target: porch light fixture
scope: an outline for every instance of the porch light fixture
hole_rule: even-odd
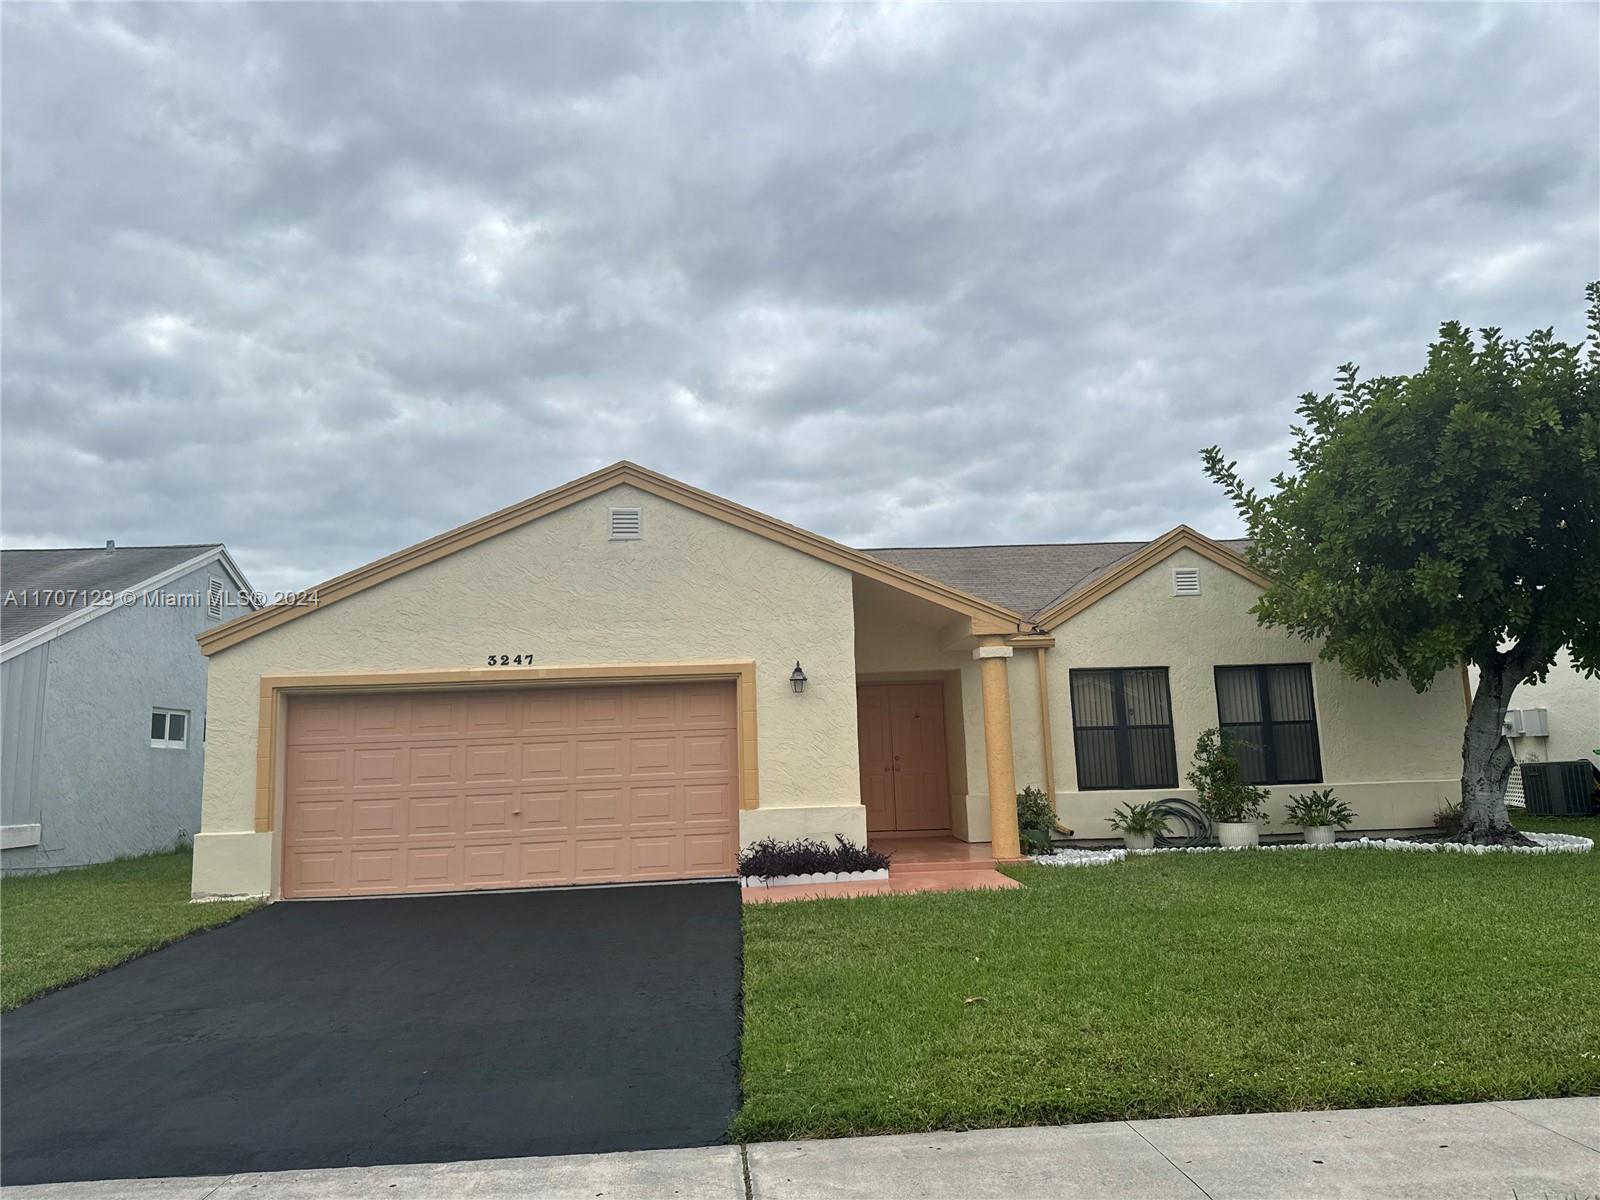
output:
[[[797,694],[803,693],[807,682],[807,678],[798,660],[789,678],[793,691]]]

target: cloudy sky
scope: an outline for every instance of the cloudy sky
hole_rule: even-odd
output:
[[[1198,467],[1197,449],[1216,440],[1262,478],[1282,464],[1295,397],[1353,359],[1369,373],[1413,369],[1441,319],[1582,336],[1582,284],[1600,274],[1600,7],[1589,5],[899,7],[268,5],[11,5],[3,7],[3,534],[6,546],[225,541],[260,588],[304,586],[625,456],[858,546],[1151,537],[1182,520],[1223,536],[1237,525]]]

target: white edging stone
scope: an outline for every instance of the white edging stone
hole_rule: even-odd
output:
[[[890,876],[887,868],[866,871],[815,873],[766,877],[754,876],[741,877],[741,884],[745,887],[768,887],[803,886],[827,883],[884,880]]]
[[[1103,865],[1121,861],[1132,855],[1183,853],[1302,851],[1313,852],[1370,849],[1410,852],[1549,854],[1556,853],[1587,853],[1595,847],[1593,839],[1571,834],[1532,832],[1525,835],[1539,844],[1532,846],[1475,845],[1449,842],[1421,842],[1390,838],[1362,838],[1326,844],[1291,843],[1261,845],[1257,847],[1198,846],[1194,847],[1162,847],[1146,850],[1109,849],[1105,850],[1064,849],[1030,859],[1035,864],[1061,867]]]

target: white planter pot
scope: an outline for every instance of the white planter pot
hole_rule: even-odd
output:
[[[1123,837],[1125,848],[1132,850],[1148,850],[1154,847],[1155,835],[1150,833],[1128,833],[1124,832]]]
[[[1219,844],[1224,847],[1255,847],[1259,845],[1259,824],[1255,822],[1218,822],[1215,826]]]
[[[1306,827],[1303,832],[1306,844],[1325,845],[1332,845],[1336,840],[1336,829],[1332,826],[1320,826],[1316,827]]]

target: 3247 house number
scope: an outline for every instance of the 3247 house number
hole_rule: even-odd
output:
[[[487,666],[511,666],[534,665],[534,657],[530,654],[518,654],[514,655],[500,654],[488,654],[487,659]]]

